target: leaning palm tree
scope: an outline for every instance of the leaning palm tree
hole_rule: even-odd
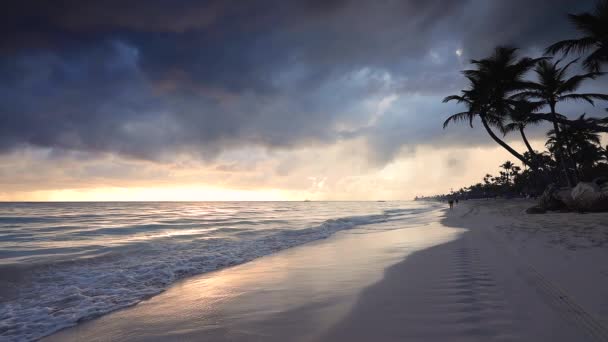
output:
[[[543,60],[538,63],[534,70],[537,76],[538,81],[528,85],[529,89],[516,95],[520,98],[535,99],[537,104],[548,106],[550,110],[550,116],[554,129],[556,138],[558,142],[555,156],[562,167],[567,183],[571,186],[573,181],[566,165],[565,155],[561,149],[564,144],[558,121],[562,116],[556,112],[556,106],[558,102],[569,101],[586,101],[593,105],[595,100],[608,100],[608,95],[595,93],[576,93],[577,89],[581,86],[584,81],[594,79],[603,74],[599,72],[592,72],[577,75],[567,78],[566,75],[569,67],[578,60],[575,59],[562,67],[559,66],[561,60],[554,62]]]
[[[460,112],[452,115],[447,118],[443,125],[444,130],[448,126],[450,122],[467,121],[472,128],[473,126],[473,121],[476,117],[480,118],[483,126],[492,139],[514,156],[524,163],[529,164],[524,157],[496,135],[491,128],[493,125],[501,130],[504,125],[504,118],[493,114],[495,113],[490,109],[487,91],[490,88],[482,82],[472,77],[468,77],[470,84],[470,89],[462,90],[460,95],[452,95],[444,98],[443,102],[446,103],[452,101],[463,104],[467,107],[466,111]]]
[[[454,101],[466,105],[467,110],[450,116],[443,124],[444,130],[450,122],[468,121],[471,128],[474,118],[479,117],[486,131],[494,141],[526,165],[534,167],[532,163],[501,139],[493,132],[492,127],[496,127],[503,132],[505,121],[514,110],[514,106],[522,100],[514,99],[514,94],[526,88],[529,83],[522,78],[540,59],[525,58],[518,58],[516,48],[506,47],[497,47],[490,57],[480,60],[471,61],[477,68],[463,71],[464,76],[469,80],[469,88],[461,91],[461,95],[454,95],[446,97],[443,102]]]
[[[529,142],[525,133],[525,128],[531,125],[536,125],[543,121],[542,119],[534,115],[534,111],[538,106],[538,104],[526,101],[522,101],[515,104],[514,109],[510,114],[509,118],[510,122],[503,127],[503,132],[505,135],[514,131],[518,131],[532,159],[536,159],[536,154]]]
[[[590,51],[592,52],[584,59],[583,64],[589,71],[596,72],[600,70],[601,64],[608,62],[608,0],[600,0],[596,5],[592,13],[570,14],[568,16],[571,22],[582,35],[580,38],[560,41],[550,46],[546,49],[546,53],[551,54],[555,54],[559,52],[566,54],[572,53],[585,54]]]

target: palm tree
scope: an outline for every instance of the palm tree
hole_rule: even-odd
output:
[[[534,167],[532,163],[497,136],[492,130],[492,125],[503,132],[505,119],[514,111],[515,104],[522,101],[513,98],[514,93],[526,88],[529,82],[524,81],[523,76],[541,59],[523,58],[517,58],[516,48],[506,47],[497,47],[490,57],[480,60],[472,60],[471,63],[475,65],[476,69],[463,71],[464,76],[469,80],[469,88],[461,91],[461,95],[454,95],[446,97],[443,102],[455,101],[466,105],[468,110],[449,116],[443,125],[444,130],[451,121],[468,121],[471,128],[474,117],[479,117],[486,131],[493,140],[526,165]]]
[[[523,141],[532,159],[536,159],[536,153],[530,144],[524,131],[527,126],[531,125],[535,125],[541,122],[543,120],[533,115],[533,111],[537,105],[526,101],[522,101],[515,105],[514,111],[510,113],[510,122],[504,126],[503,132],[505,135],[510,132],[519,131]]]
[[[550,46],[546,49],[546,54],[555,54],[562,51],[565,55],[575,52],[579,54],[583,54],[592,51],[584,60],[583,64],[589,71],[596,72],[600,70],[601,64],[608,62],[608,0],[600,0],[596,5],[592,13],[587,12],[579,14],[569,14],[568,16],[571,22],[582,35],[580,38],[560,41]]]
[[[581,177],[597,163],[601,161],[603,157],[602,154],[601,139],[599,134],[590,130],[581,129],[577,129],[567,126],[563,126],[562,131],[564,138],[562,149],[565,150],[568,155],[573,162],[575,170]],[[554,129],[548,132],[549,138],[546,145],[550,151],[556,150],[558,142],[556,138]]]
[[[512,169],[515,165],[510,161],[506,161],[506,162],[499,166],[505,170],[506,179],[506,183],[509,184],[510,182],[510,177],[512,170]]]
[[[503,118],[494,115],[494,112],[490,109],[486,99],[488,95],[486,94],[488,87],[478,80],[471,77],[466,77],[470,80],[470,85],[469,89],[460,91],[462,95],[452,95],[444,98],[443,102],[455,101],[458,103],[464,103],[468,110],[454,114],[447,118],[443,125],[444,130],[448,126],[450,122],[468,121],[470,126],[473,127],[472,123],[475,117],[479,116],[486,131],[492,139],[514,156],[526,164],[525,158],[497,136],[492,130],[490,126],[494,126],[499,128],[503,127]]]
[[[552,121],[557,141],[562,141],[563,139],[557,119],[561,117],[556,111],[556,106],[558,102],[567,101],[586,101],[593,105],[595,99],[608,100],[608,95],[604,94],[590,93],[576,93],[576,91],[585,80],[594,79],[603,74],[599,72],[592,72],[573,76],[566,79],[566,74],[569,67],[578,60],[574,60],[562,67],[559,66],[560,60],[553,63],[547,60],[541,60],[537,65],[534,70],[537,75],[538,82],[528,85],[529,89],[516,95],[521,98],[535,99],[537,104],[549,106]],[[558,143],[555,156],[562,167],[568,185],[571,186],[573,182],[567,169],[565,157],[562,150],[563,143]]]

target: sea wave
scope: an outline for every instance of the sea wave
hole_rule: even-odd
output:
[[[262,225],[263,221],[236,219],[230,224],[211,225],[203,230],[195,230],[196,223],[185,220],[183,229],[175,229],[162,233],[167,223],[115,228],[84,229],[70,235],[76,239],[83,235],[98,235],[101,240],[109,235],[119,235],[132,239],[128,244],[106,245],[92,245],[85,247],[64,247],[72,251],[38,250],[27,255],[31,262],[16,263],[13,255],[13,263],[0,265],[0,287],[4,289],[0,294],[0,336],[12,340],[35,340],[58,330],[118,309],[133,305],[146,298],[161,292],[178,279],[242,263],[288,248],[328,237],[337,232],[355,227],[369,226],[378,223],[414,218],[418,214],[430,211],[433,207],[413,208],[387,208],[377,214],[359,215],[327,219],[318,224],[296,228],[281,226],[289,223],[288,219],[268,219],[274,222],[266,229],[253,229],[252,225]],[[147,235],[145,239],[133,239],[136,235],[143,232]],[[41,227],[43,233],[54,232],[53,228]],[[47,253],[45,258],[35,258],[35,253]],[[11,222],[25,220],[10,218]]]

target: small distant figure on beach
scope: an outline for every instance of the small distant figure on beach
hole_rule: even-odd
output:
[[[454,200],[453,199],[449,199],[448,202],[450,209],[452,209],[454,204]]]
[[[457,197],[455,200],[455,204],[458,204],[459,203],[459,199]]]

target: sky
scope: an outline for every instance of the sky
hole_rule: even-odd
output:
[[[461,110],[456,104],[443,104],[441,100],[467,86],[459,71],[469,67],[469,60],[487,56],[497,44],[519,46],[521,55],[538,56],[550,43],[578,36],[565,15],[590,10],[594,1],[568,0],[440,0],[180,1],[158,0],[8,1],[2,6],[0,28],[0,200],[379,200],[411,199],[415,196],[441,193],[478,182],[486,173],[497,173],[499,163],[515,159],[495,145],[479,125],[441,127],[446,117]],[[602,107],[567,104],[560,111],[571,116],[604,112]],[[535,148],[543,149],[545,126],[529,131]],[[524,148],[516,135],[505,138],[522,152]],[[606,87],[606,79],[587,85],[590,90]]]

